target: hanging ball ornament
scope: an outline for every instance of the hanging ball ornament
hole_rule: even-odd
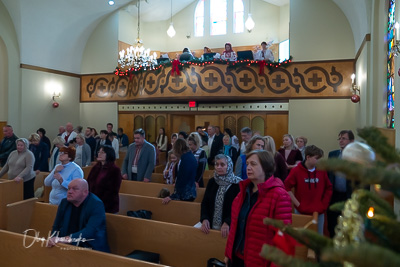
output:
[[[360,100],[360,96],[356,94],[353,94],[351,97],[351,101],[354,103],[358,103]]]
[[[52,106],[53,104],[53,108],[58,108],[59,107],[59,103],[57,102],[53,102]]]

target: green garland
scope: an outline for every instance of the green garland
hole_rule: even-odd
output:
[[[228,65],[228,68],[232,68],[235,69],[239,67],[246,66],[260,66],[263,62],[265,67],[266,67],[270,70],[275,69],[280,67],[287,68],[292,61],[292,55],[288,59],[282,62],[271,62],[252,60],[244,60],[232,61],[219,59],[215,59],[208,61],[204,61],[197,58],[192,60],[183,62],[179,62],[178,67],[180,71],[185,68],[189,68],[191,66],[204,66],[212,64]],[[150,70],[140,67],[137,69],[131,68],[124,71],[118,67],[115,68],[114,74],[118,76],[129,76],[134,75],[148,71],[152,71],[158,74],[162,68],[171,67],[174,60],[169,61],[164,63],[158,64],[155,68]]]

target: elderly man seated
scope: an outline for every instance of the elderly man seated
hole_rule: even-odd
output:
[[[52,230],[52,236],[48,241],[48,247],[56,246],[57,243],[64,243],[95,250],[106,252],[110,252],[107,240],[105,210],[102,201],[96,196],[88,191],[88,185],[85,179],[76,179],[69,182],[67,197],[62,200],[59,206]]]

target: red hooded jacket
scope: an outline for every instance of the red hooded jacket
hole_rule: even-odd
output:
[[[284,188],[283,182],[278,178],[272,176],[263,183],[258,185],[258,199],[248,214],[245,232],[244,255],[244,260],[245,266],[258,267],[265,267],[270,265],[270,262],[263,258],[259,255],[261,251],[263,244],[273,245],[273,239],[277,231],[274,227],[268,226],[263,223],[263,219],[267,217],[281,220],[286,224],[291,224],[292,220],[292,210],[290,197]],[[225,256],[232,260],[233,247],[238,223],[238,218],[246,193],[246,189],[252,180],[247,179],[239,183],[240,188],[240,192],[235,199],[232,205],[231,218],[231,226],[225,251]]]
[[[284,183],[287,191],[289,191],[293,188],[295,188],[295,196],[300,203],[300,205],[296,208],[301,214],[312,215],[313,212],[323,213],[327,210],[332,194],[332,185],[328,178],[326,171],[319,170],[315,169],[313,172],[309,172],[307,168],[302,164],[304,163],[300,163],[291,170]]]

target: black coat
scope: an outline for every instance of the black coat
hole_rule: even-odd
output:
[[[201,205],[201,213],[200,222],[206,219],[210,222],[210,227],[212,227],[214,211],[215,207],[215,200],[216,196],[219,186],[216,182],[214,178],[211,178],[208,183]],[[223,210],[222,215],[222,223],[227,223],[229,226],[231,222],[231,209],[232,203],[235,198],[240,191],[239,184],[232,184],[226,192],[224,196]]]
[[[209,151],[208,164],[213,166],[214,164],[214,160],[216,155],[218,155],[223,147],[223,136],[221,133],[219,136],[215,135],[211,147],[209,147]]]

